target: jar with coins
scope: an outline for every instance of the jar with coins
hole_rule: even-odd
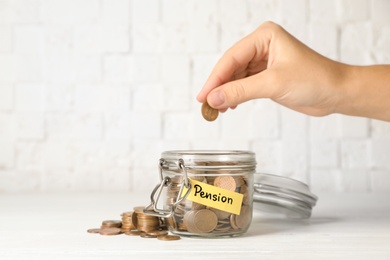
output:
[[[206,237],[210,238],[239,236],[246,232],[251,224],[253,209],[263,217],[309,218],[317,200],[317,196],[312,193],[307,185],[299,181],[278,175],[256,173],[256,162],[255,153],[248,151],[199,151],[179,150],[163,152],[159,164],[161,182],[152,191],[150,205],[144,208],[144,213],[155,216],[160,217],[171,232],[177,235],[195,237]]]
[[[250,225],[252,218],[252,207],[254,186],[253,182],[256,165],[255,153],[248,151],[167,151],[162,153],[160,161],[160,171],[161,183],[156,186],[151,195],[151,204],[144,209],[145,213],[162,217],[171,232],[178,235],[205,237],[228,237],[241,235],[246,232]]]

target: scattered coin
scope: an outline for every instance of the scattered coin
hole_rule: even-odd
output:
[[[180,238],[180,236],[174,235],[161,235],[157,236],[158,241],[159,240],[168,241],[179,240]]]
[[[97,234],[100,233],[101,229],[97,228],[91,228],[93,229],[88,229],[87,232],[89,233],[93,233]]]
[[[118,235],[122,233],[121,229],[119,228],[103,228],[105,229],[101,229],[100,234],[103,235],[109,236],[114,235]]]
[[[218,110],[211,107],[211,106],[206,102],[202,104],[201,111],[203,118],[208,121],[212,121],[216,120],[219,114],[219,112]]]
[[[129,231],[125,231],[124,234],[130,236],[139,236],[141,233],[141,231],[136,230],[133,230]]]
[[[103,221],[102,222],[102,228],[112,228],[110,227],[120,228],[122,226],[122,222],[119,220],[105,220]]]
[[[162,235],[167,235],[168,233],[168,231],[166,230],[157,230],[153,231],[147,232],[148,234],[153,235],[159,236]]]
[[[140,237],[145,238],[156,238],[157,236],[156,235],[152,235],[144,232],[141,232],[140,235]]]

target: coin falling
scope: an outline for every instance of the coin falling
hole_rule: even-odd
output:
[[[201,111],[203,118],[208,121],[212,121],[216,120],[219,114],[219,112],[218,110],[211,107],[211,106],[206,102],[202,104]]]

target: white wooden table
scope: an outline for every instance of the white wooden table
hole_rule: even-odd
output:
[[[115,236],[102,236],[85,232],[89,228],[99,227],[102,220],[109,219],[119,219],[122,212],[132,210],[133,206],[147,205],[149,194],[103,193],[70,193],[68,194],[16,194],[10,195],[0,194],[0,259],[128,259],[135,257],[142,259],[211,259],[374,259],[390,259],[390,203],[387,195],[378,195],[350,194],[346,195],[332,194],[319,195],[319,200],[310,220],[264,219],[256,213],[249,231],[243,236],[235,238],[209,239],[183,238],[177,241],[164,241],[123,235]]]

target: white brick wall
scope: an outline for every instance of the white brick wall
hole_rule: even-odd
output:
[[[114,0],[0,0],[0,192],[32,191],[113,190],[151,190],[158,180],[158,160],[162,151],[176,149],[250,149],[257,153],[258,171],[289,176],[310,184],[314,191],[351,192],[390,192],[390,123],[373,120],[336,115],[320,118],[309,117],[287,109],[267,100],[252,101],[224,114],[214,123],[205,122],[200,114],[200,105],[194,99],[213,66],[224,51],[267,19],[282,25],[302,41],[326,56],[345,62],[359,64],[390,63],[390,1],[384,0],[293,0],[263,0]]]

